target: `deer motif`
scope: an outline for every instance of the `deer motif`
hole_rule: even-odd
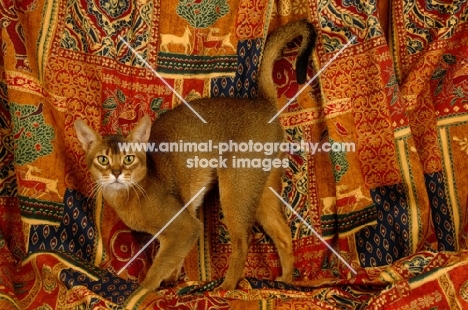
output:
[[[321,198],[321,200],[323,207],[322,211],[323,215],[327,215],[335,213],[335,207],[340,207],[351,206],[351,210],[349,210],[353,212],[359,201],[366,200],[372,203],[372,199],[364,195],[360,186],[357,189],[346,192],[342,192],[347,190],[347,186],[337,186],[337,192],[336,197],[327,197]]]
[[[35,181],[32,181],[25,179],[23,171],[18,174],[19,179],[19,183],[22,188],[21,193],[21,195],[25,196],[29,196],[37,198],[38,197],[45,193],[46,189],[46,184],[44,183],[39,182]],[[32,195],[28,194],[28,189],[32,189],[34,190],[34,194]]]
[[[207,55],[208,54],[210,50],[215,49],[215,50],[221,47],[221,41],[214,41],[216,40],[211,41],[207,41],[206,38],[207,37],[206,33],[197,33],[198,41],[199,44],[201,41],[202,47],[203,55]]]
[[[60,199],[64,199],[63,198],[58,191],[57,186],[58,180],[53,180],[45,178],[32,174],[32,172],[41,173],[41,170],[38,168],[30,165],[26,165],[28,169],[23,178],[19,178],[24,182],[26,181],[28,183],[23,183],[27,187],[31,186],[36,192],[40,189],[43,193],[36,197],[39,198],[45,194],[49,194],[53,193],[57,195]],[[40,183],[45,184],[40,186]],[[33,182],[36,182],[35,186]]]
[[[236,48],[231,44],[230,39],[231,34],[229,32],[227,35],[221,36],[216,36],[212,35],[215,33],[219,33],[220,30],[217,28],[209,28],[209,31],[203,44],[209,47],[224,48],[222,49],[226,50],[226,48],[230,48],[236,52]]]
[[[161,39],[160,48],[162,51],[169,52],[168,46],[169,44],[180,45],[184,46],[185,50],[185,54],[187,54],[190,47],[191,50],[191,46],[190,39],[191,33],[189,27],[187,26],[186,25],[184,34],[182,36],[178,36],[171,34],[161,34]]]

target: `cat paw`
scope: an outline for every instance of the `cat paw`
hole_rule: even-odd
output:
[[[292,284],[293,280],[292,276],[287,275],[283,275],[279,277],[274,281],[281,282],[288,284]]]
[[[149,290],[157,290],[160,286],[161,282],[150,281],[152,280],[148,278],[147,278],[142,282],[141,281],[140,285]]]
[[[161,283],[160,287],[167,288],[174,287],[176,283],[176,281],[165,280],[164,279]]]
[[[236,289],[237,285],[237,282],[229,281],[224,280],[219,286],[214,289],[214,291],[232,290]]]

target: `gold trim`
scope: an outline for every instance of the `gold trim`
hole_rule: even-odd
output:
[[[410,159],[407,155],[406,150],[406,142],[402,139],[396,142],[398,147],[401,165],[401,171],[406,186],[408,198],[408,210],[410,214],[411,222],[411,227],[409,227],[411,230],[410,235],[411,233],[412,247],[411,252],[413,253],[417,251],[417,246],[419,243],[419,227],[418,222],[419,216],[418,211],[418,207],[412,185],[412,179],[410,173]]]
[[[205,252],[206,248],[205,241],[205,233],[201,233],[199,239],[198,247],[199,265],[199,277],[201,281],[207,281],[208,275],[207,273]],[[199,219],[203,224],[204,220],[204,213],[203,206],[198,207],[198,217]]]
[[[38,78],[40,82],[44,82],[45,69],[48,57],[47,51],[51,51],[52,38],[55,33],[57,14],[54,15],[53,12],[58,12],[57,6],[55,5],[59,2],[52,0],[45,2],[44,8],[43,19],[42,18],[43,25],[41,31],[41,35],[38,41],[37,53],[38,63]],[[51,31],[51,27],[53,28]]]
[[[394,135],[395,139],[399,139],[412,135],[411,128],[409,127],[405,127],[400,129],[395,130]]]
[[[100,266],[103,260],[104,254],[104,253],[101,228],[102,226],[103,201],[103,199],[102,192],[98,192],[95,203],[95,212],[96,234],[96,250],[94,264],[96,266]]]
[[[455,187],[454,172],[452,169],[450,152],[449,147],[449,140],[448,135],[447,128],[439,128],[439,132],[441,143],[441,147],[444,169],[445,173],[446,187],[446,194],[448,194],[448,210],[452,211],[452,217],[454,224],[454,247],[458,249],[460,226],[460,220],[459,207],[455,191]]]
[[[441,119],[437,120],[437,125],[438,127],[442,126],[446,126],[460,123],[464,122],[468,122],[468,114],[464,115],[463,115],[446,118]]]

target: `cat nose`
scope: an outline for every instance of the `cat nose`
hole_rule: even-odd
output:
[[[113,168],[112,173],[117,179],[121,173],[121,170],[119,169],[114,169]]]

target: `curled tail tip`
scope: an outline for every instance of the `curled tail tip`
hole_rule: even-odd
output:
[[[305,84],[307,77],[307,73],[309,61],[309,58],[315,46],[317,38],[317,34],[315,29],[313,25],[306,19],[302,19],[295,21],[285,25],[291,29],[292,29],[293,36],[302,36],[302,41],[298,51],[298,54],[296,60],[296,79],[298,84]],[[290,39],[295,39],[291,37]]]
[[[300,84],[304,84],[307,77],[307,72],[309,57],[315,45],[316,37],[316,32],[312,24],[306,19],[302,19],[291,22],[280,27],[271,33],[268,38],[263,53],[263,58],[259,73],[259,78],[258,82],[259,90],[259,95],[268,99],[271,101],[276,101],[276,87],[271,77],[273,67],[275,60],[281,56],[281,52],[285,45],[296,38],[302,36],[302,42],[299,48],[296,63],[296,72],[297,82]]]
[[[315,46],[317,38],[317,34],[312,24],[304,19],[300,21],[306,32],[303,36],[303,43],[300,50],[296,60],[296,77],[298,84],[304,84],[306,81],[309,58]]]

